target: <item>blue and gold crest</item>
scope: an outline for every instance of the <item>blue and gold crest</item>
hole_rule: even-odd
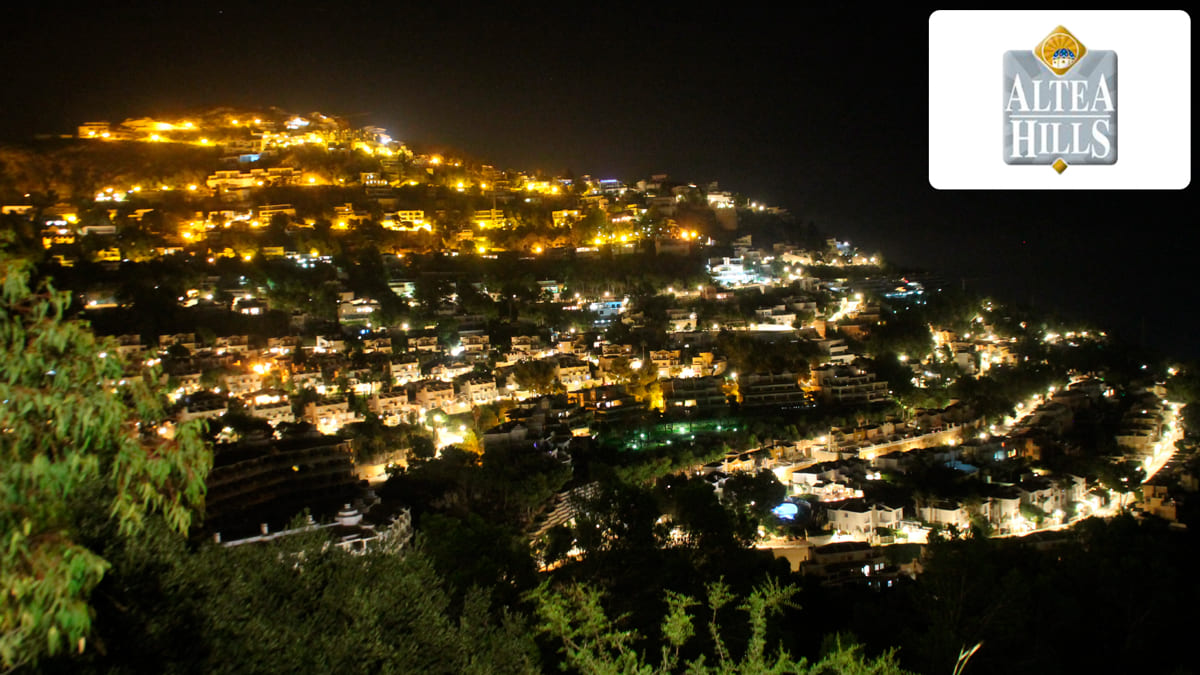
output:
[[[1064,26],[1059,26],[1038,44],[1034,51],[1035,56],[1053,72],[1059,76],[1065,75],[1087,52],[1086,47],[1068,30]]]

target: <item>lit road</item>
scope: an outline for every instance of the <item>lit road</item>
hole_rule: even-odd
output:
[[[1092,500],[1081,501],[1079,512],[1072,518],[1044,524],[1039,527],[1023,518],[1016,531],[993,534],[996,538],[1024,537],[1031,534],[1068,529],[1081,521],[1091,517],[1110,518],[1119,514],[1138,499],[1137,490],[1125,493],[1111,492],[1106,504],[1102,505]],[[1171,459],[1176,451],[1176,443],[1185,437],[1179,413],[1182,404],[1167,402],[1167,413],[1163,422],[1163,436],[1152,445],[1152,452],[1142,463],[1145,473],[1143,484],[1150,481]],[[1039,393],[1017,407],[1018,416],[1007,423],[991,427],[992,437],[1002,437],[1045,402],[1046,398]],[[837,541],[868,541],[864,535],[833,533],[811,537],[805,544],[810,546]],[[796,543],[765,537],[757,547],[767,549],[796,547]],[[908,532],[906,541],[913,543],[924,543],[926,531],[921,529]],[[1053,394],[1054,387],[1046,393]]]
[[[1156,475],[1173,456],[1176,450],[1176,442],[1182,439],[1184,435],[1183,428],[1179,421],[1179,410],[1182,404],[1176,403],[1168,403],[1169,413],[1164,423],[1164,435],[1153,447],[1153,453],[1144,460],[1143,467],[1147,476],[1143,482],[1147,482]]]

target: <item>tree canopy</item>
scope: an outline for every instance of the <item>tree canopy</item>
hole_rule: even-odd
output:
[[[196,510],[202,508],[211,456],[195,424],[159,427],[165,413],[157,395],[138,375],[127,376],[114,343],[97,340],[84,323],[64,318],[70,298],[44,281],[31,290],[31,266],[26,262],[0,253],[0,361],[5,365],[0,380],[0,456],[4,457],[0,471],[0,530],[4,539],[0,560],[0,623],[0,664],[9,669],[70,648],[84,651],[91,623],[89,595],[110,566],[104,558],[78,541],[79,514],[96,510],[107,512],[125,534],[138,531],[148,513],[160,512],[174,531],[186,531]]]

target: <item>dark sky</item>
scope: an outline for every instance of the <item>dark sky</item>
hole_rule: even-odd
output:
[[[410,144],[446,144],[497,166],[634,179],[657,171],[690,181],[720,180],[722,186],[782,206],[836,234],[905,264],[929,267],[1006,299],[1025,301],[1090,317],[1174,353],[1200,356],[1193,313],[1200,307],[1200,286],[1190,274],[1196,249],[1194,191],[937,192],[927,183],[927,10],[881,12],[745,8],[737,2],[716,9],[662,2],[647,10],[622,7],[544,11],[504,7],[477,13],[430,5],[414,9],[397,4],[371,9],[298,10],[288,5],[250,11],[213,5],[193,10],[148,7],[78,12],[27,9],[10,12],[1,46],[2,138],[22,140],[35,133],[70,133],[81,120],[120,119],[216,105],[270,106],[351,116],[356,124],[379,124]]]

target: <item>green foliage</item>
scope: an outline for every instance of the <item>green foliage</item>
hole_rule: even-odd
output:
[[[554,363],[548,360],[536,360],[534,361],[524,361],[513,367],[512,375],[517,385],[523,390],[532,391],[539,395],[563,392],[563,386],[558,380],[556,374],[556,367]]]
[[[739,510],[746,510],[760,520],[766,518],[774,508],[780,504],[787,495],[787,488],[782,485],[774,473],[768,470],[761,470],[756,474],[738,472],[727,479],[723,490],[725,499]]]
[[[0,191],[12,193],[55,193],[62,198],[89,198],[108,185],[145,185],[202,183],[205,176],[220,165],[216,149],[179,144],[105,143],[83,140],[45,148],[28,149],[13,147],[0,148]]]
[[[593,459],[592,472],[598,477],[610,476],[617,481],[632,485],[649,483],[665,475],[712,462],[724,456],[729,449],[718,443],[708,443],[674,442],[668,445],[659,439],[660,444],[653,446],[645,445],[633,452],[626,451],[624,446],[619,446],[609,454]]]
[[[803,341],[774,343],[723,330],[717,337],[717,346],[727,359],[731,370],[740,373],[767,372],[777,373],[787,371],[802,376],[808,374],[810,360],[819,355],[819,348],[811,343]]]
[[[1145,478],[1145,471],[1139,462],[1125,461],[1108,461],[1101,459],[1093,464],[1095,474],[1101,485],[1107,489],[1121,493],[1127,493],[1136,489]]]
[[[397,456],[404,456],[413,451],[418,445],[422,448],[423,458],[431,457],[434,453],[433,444],[428,431],[419,426],[404,424],[393,426],[384,425],[375,414],[367,414],[363,421],[346,425],[338,432],[341,436],[353,439],[356,463],[374,463]]]
[[[11,668],[72,647],[82,651],[92,623],[88,597],[110,566],[107,561],[78,541],[77,524],[81,513],[99,509],[113,518],[125,534],[137,531],[148,513],[161,512],[172,530],[186,532],[195,510],[202,508],[211,455],[202,442],[198,424],[179,425],[170,439],[154,432],[165,415],[158,396],[138,378],[126,378],[114,343],[98,341],[83,323],[63,319],[70,297],[43,283],[31,291],[29,266],[21,261],[0,257],[4,285],[0,295],[0,361],[5,365],[0,381],[0,455],[3,467],[0,471],[0,531],[3,535],[0,570],[0,586],[7,590],[0,598],[0,663]]]
[[[301,565],[290,564],[288,546],[276,547],[246,547],[242,550],[210,552],[210,571],[220,557],[240,574],[216,574],[211,578],[201,610],[214,630],[208,632],[210,666],[221,671],[300,672],[314,668],[336,671],[462,672],[472,648],[464,642],[450,609],[450,603],[429,561],[419,556],[402,556],[381,552],[358,557],[334,548],[305,550]],[[477,633],[485,633],[488,617],[464,614],[459,621]],[[474,597],[466,603],[473,612],[488,605],[486,598]]]
[[[1022,503],[1020,506],[1020,512],[1023,517],[1036,523],[1039,525],[1046,519],[1048,514],[1042,509],[1034,505]]]
[[[488,592],[477,587],[466,590],[459,602],[452,598],[419,541],[403,551],[384,545],[358,555],[331,545],[327,534],[316,530],[264,543],[228,547],[208,545],[193,550],[156,523],[143,536],[111,539],[106,553],[114,562],[114,570],[98,591],[97,639],[104,651],[58,659],[54,664],[72,672],[185,672],[230,673],[328,672],[349,673],[537,673],[537,656],[533,638],[521,617],[497,606]]]
[[[658,523],[660,511],[652,495],[643,486],[618,483],[601,487],[595,495],[583,501],[582,507],[576,518],[576,538],[578,547],[586,552],[652,550],[666,537],[665,528]]]
[[[698,633],[690,609],[702,604],[688,595],[668,591],[665,596],[666,612],[660,628],[662,638],[657,666],[649,661],[650,647],[642,648],[642,637],[635,631],[621,629],[622,618],[612,619],[605,612],[603,594],[592,586],[575,584],[556,591],[545,582],[526,596],[534,606],[538,630],[559,645],[565,667],[586,674],[634,673],[645,674],[683,672],[694,674],[710,673],[893,674],[902,673],[891,651],[876,659],[865,658],[859,645],[842,643],[840,637],[818,662],[810,664],[807,659],[793,657],[782,647],[768,653],[768,619],[788,608],[796,608],[793,599],[799,589],[792,585],[783,586],[771,579],[754,590],[736,609],[746,614],[749,636],[740,657],[736,658],[726,643],[725,630],[718,619],[737,598],[722,580],[708,585],[704,606],[708,611],[706,639],[696,658],[681,662],[680,652],[693,646]]]
[[[757,534],[756,528],[757,522],[738,508],[720,502],[712,485],[703,478],[672,474],[664,477],[658,481],[656,492],[664,512],[670,516],[672,525],[680,529],[680,534],[692,545],[705,552],[715,552],[720,556],[729,551],[745,547],[753,542]]]
[[[515,597],[515,590],[528,587],[533,583],[534,568],[530,555],[528,541],[519,530],[503,523],[490,522],[476,512],[459,516],[430,513],[422,517],[420,531],[428,542],[427,549],[432,560],[442,572],[447,584],[456,594],[474,586],[492,587],[501,598]]]
[[[918,361],[933,351],[933,342],[928,323],[924,323],[916,314],[908,312],[893,313],[886,316],[881,324],[873,328],[866,341],[868,349],[875,355],[890,354],[904,354],[911,359]]]
[[[1035,393],[1044,392],[1050,384],[1062,385],[1063,376],[1053,368],[1042,366],[1032,366],[1023,364],[1018,366],[997,366],[979,378],[961,377],[949,388],[949,393],[972,407],[975,412],[987,420],[997,420],[1013,414],[1015,403],[1026,400]]]

